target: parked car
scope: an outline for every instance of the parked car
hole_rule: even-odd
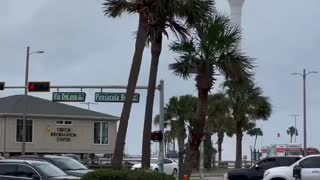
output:
[[[61,154],[61,155],[66,157],[70,157],[80,162],[81,160],[80,156],[79,156],[75,154]]]
[[[224,180],[262,180],[265,171],[271,168],[283,166],[289,166],[291,165],[300,159],[301,159],[301,157],[287,156],[283,156],[281,157],[271,157],[265,158],[260,161],[251,167],[250,168],[238,169],[227,171],[229,172],[224,175]]]
[[[165,158],[163,159],[164,163],[164,173],[175,176],[177,176],[178,172],[178,163],[171,159]],[[151,158],[150,167],[152,170],[158,172],[159,170],[159,160],[156,158]],[[134,165],[133,165],[131,169],[132,170],[140,169],[141,167],[141,163],[139,163]]]
[[[80,178],[81,177],[70,176],[68,175],[63,171],[57,167],[50,163],[45,161],[31,160],[8,159],[7,159],[5,160],[0,160],[0,179],[3,180],[31,180],[29,179],[38,180],[79,180]]]
[[[265,171],[263,180],[277,180],[275,179],[284,180],[294,180],[298,179],[307,180],[319,180],[320,178],[320,155],[310,155],[301,159],[290,166],[288,167],[280,167],[272,168],[266,171]]]
[[[74,176],[81,177],[87,173],[93,171],[91,170],[90,170],[85,166],[76,160],[70,157],[63,156],[49,155],[26,155],[24,156],[19,156],[16,158],[23,159],[30,159],[43,160],[51,163],[59,168],[65,172],[66,174]]]

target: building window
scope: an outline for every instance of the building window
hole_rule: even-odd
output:
[[[72,121],[64,121],[64,124],[67,125],[72,125]]]
[[[65,120],[59,120],[55,122],[57,123],[55,124],[60,125],[72,125],[72,121],[68,120],[63,121]]]
[[[108,123],[106,122],[95,122],[94,125],[94,144],[108,144]]]
[[[59,125],[63,125],[64,123],[64,121],[60,120],[55,122],[57,123],[55,124]]]
[[[31,120],[26,120],[26,142],[32,142],[33,138],[32,140],[33,132],[33,121]],[[17,121],[16,132],[16,142],[22,142],[23,132],[23,121],[22,119],[18,119]]]

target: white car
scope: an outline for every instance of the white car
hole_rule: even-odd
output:
[[[163,159],[164,163],[164,173],[169,174],[167,175],[172,175],[177,176],[178,172],[178,163],[171,159],[165,158]],[[150,167],[151,170],[158,172],[159,170],[159,160],[156,158],[151,158]],[[132,170],[140,169],[141,167],[141,163],[139,163],[132,166],[131,169]]]
[[[288,167],[280,167],[272,168],[264,172],[264,176],[263,180],[296,180],[296,177],[301,177],[297,179],[308,180],[320,180],[320,155],[310,155],[301,159],[292,165]]]

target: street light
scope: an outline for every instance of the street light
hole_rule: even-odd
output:
[[[288,116],[294,117],[294,121],[295,135],[295,142],[296,144],[297,132],[297,124],[296,126],[297,117],[301,116],[299,115],[290,115]]]
[[[305,69],[303,69],[303,73],[302,74],[300,73],[293,73],[290,75],[297,75],[302,76],[303,80],[303,121],[304,137],[304,156],[308,155],[307,154],[307,136],[306,119],[306,79],[307,75],[311,74],[318,73],[317,71],[311,71],[307,73]]]
[[[45,52],[43,51],[38,51],[30,52],[30,48],[28,45],[26,55],[26,64],[25,81],[25,93],[24,100],[25,104],[23,116],[23,120],[22,137],[22,155],[26,154],[25,153],[26,135],[26,129],[27,109],[27,101],[28,87],[28,83],[29,65],[29,58],[31,54],[41,54]]]

